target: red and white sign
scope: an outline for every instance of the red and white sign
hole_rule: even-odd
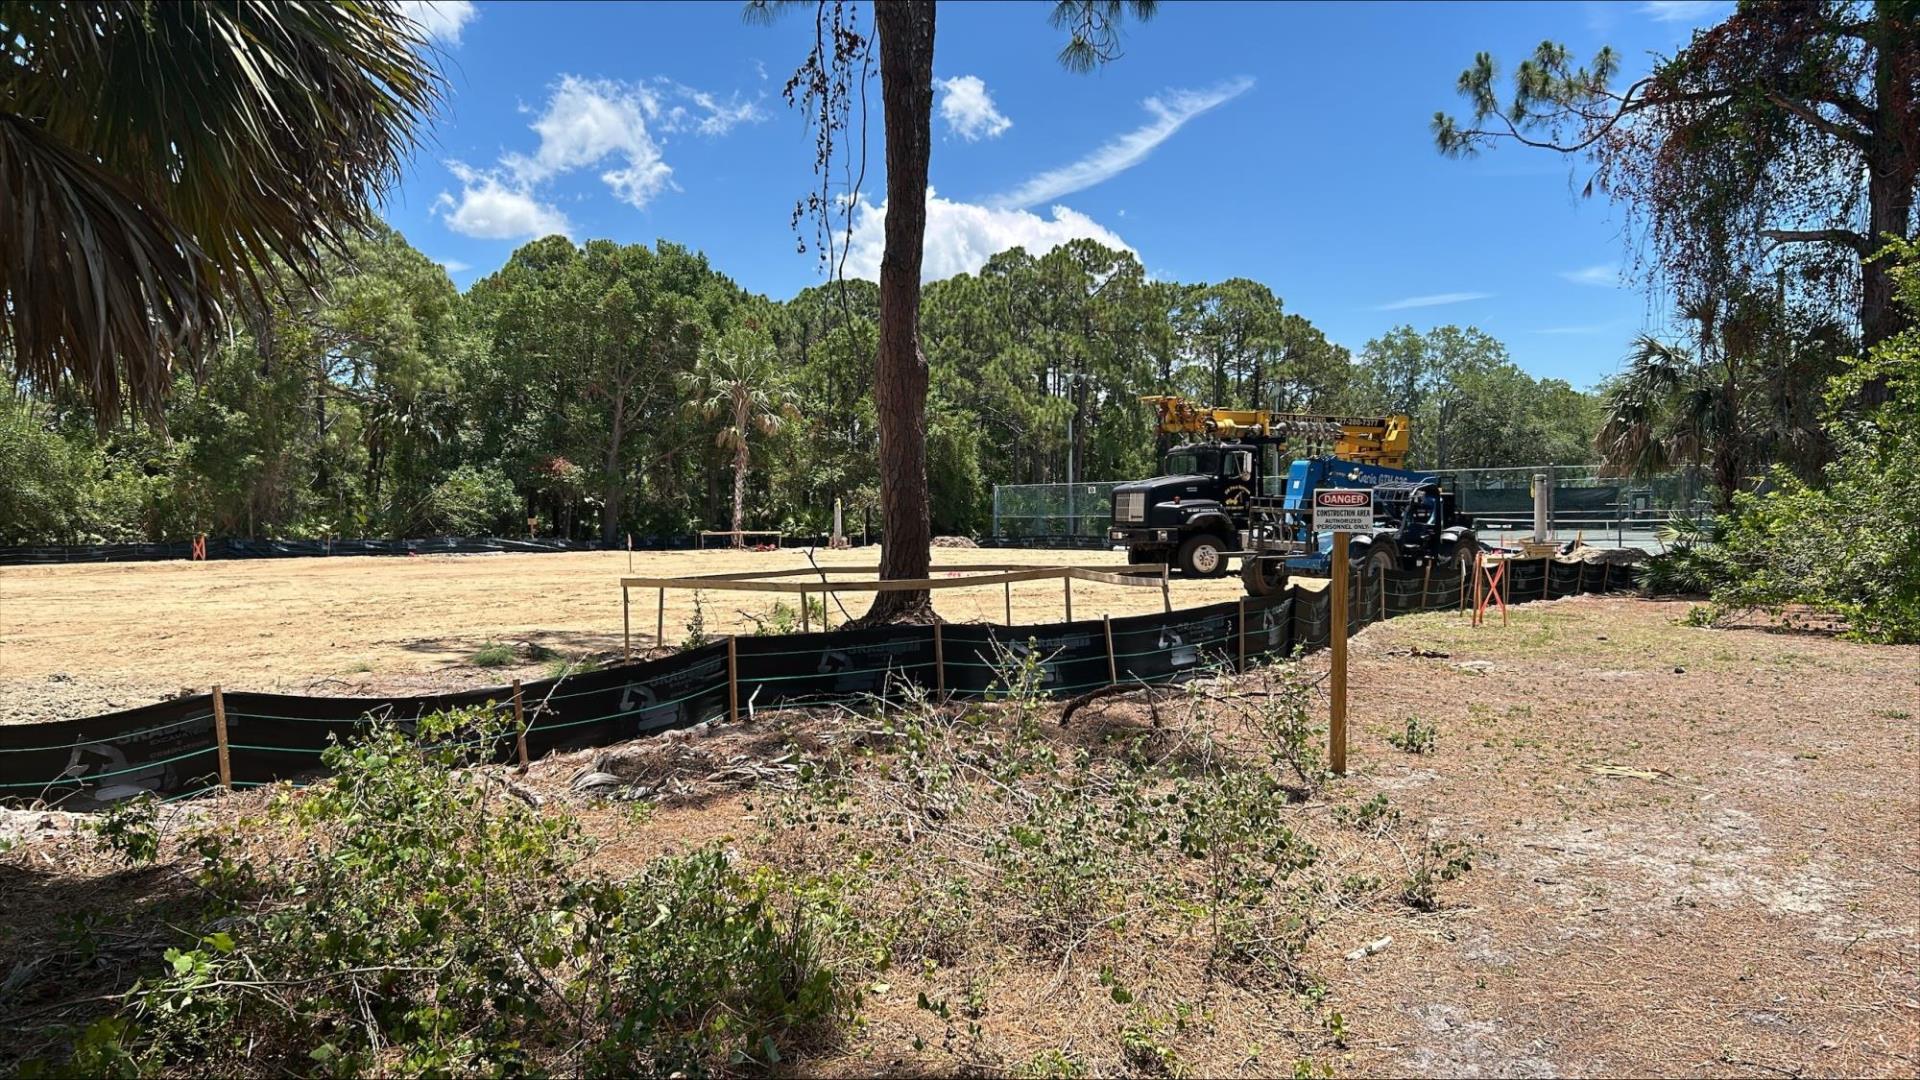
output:
[[[1313,529],[1317,532],[1370,532],[1373,524],[1373,493],[1371,489],[1335,488],[1319,488],[1313,492]]]

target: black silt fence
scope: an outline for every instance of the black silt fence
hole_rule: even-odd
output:
[[[347,556],[398,556],[440,554],[532,553],[626,550],[626,538],[611,546],[595,541],[498,537],[433,537],[404,539],[265,540],[231,538],[206,540],[206,559],[213,560]],[[0,547],[0,565],[25,565],[183,560],[192,558],[193,543],[185,542]],[[633,536],[631,545],[635,551],[691,550],[701,547],[695,534]],[[827,535],[782,537],[782,547],[827,546]]]
[[[895,698],[911,689],[982,700],[1006,692],[1001,680],[1009,658],[1036,657],[1041,692],[1065,697],[1110,684],[1165,684],[1325,647],[1331,635],[1329,592],[1295,585],[1276,595],[1147,615],[1029,626],[951,625],[734,638],[732,664],[725,639],[677,655],[521,686],[530,755],[610,744],[729,715],[731,685],[743,716],[762,709]],[[85,719],[0,726],[0,802],[50,802],[86,809],[142,793],[179,799],[219,787],[219,747],[212,696],[201,694]],[[232,783],[241,788],[317,774],[325,747],[382,720],[406,726],[436,711],[478,706],[510,709],[513,689],[504,687],[441,695],[357,698],[227,692],[222,699]],[[1392,614],[1458,608],[1462,584],[1457,576],[1441,581],[1415,571],[1354,580],[1349,607],[1352,631]],[[1509,563],[1509,602],[1633,587],[1632,568],[1541,561]]]

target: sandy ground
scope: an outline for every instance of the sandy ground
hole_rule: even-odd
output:
[[[1350,1068],[1362,1073],[1503,1076],[1598,1075],[1916,1075],[1920,1056],[1920,647],[1869,647],[1815,634],[1684,628],[1685,603],[1583,597],[1517,608],[1512,626],[1469,629],[1458,616],[1427,614],[1372,627],[1356,641],[1353,703],[1359,723],[1350,797],[1381,793],[1439,834],[1467,837],[1482,854],[1445,911],[1407,923],[1370,913],[1340,931],[1343,943],[1395,933],[1394,948],[1356,963],[1339,963],[1338,994],[1360,1034]],[[1391,749],[1384,737],[1413,716],[1438,726],[1438,753],[1418,757]]]
[[[397,693],[501,685],[513,678],[543,678],[554,659],[617,658],[623,645],[620,578],[628,574],[628,555],[616,552],[171,562],[0,568],[0,723],[75,717],[143,704],[217,683],[232,689],[330,694]],[[803,552],[713,552],[634,553],[631,572],[637,576],[668,576],[807,567]],[[1122,565],[1125,557],[1113,552],[936,549],[933,564]],[[752,614],[767,618],[780,598],[767,593],[702,593],[706,633],[753,632]],[[1160,590],[1074,583],[1074,615],[1080,618],[1159,611]],[[1005,620],[1006,593],[1000,586],[937,591],[936,610],[950,622]],[[1057,581],[1013,584],[1012,612],[1015,623],[1058,622],[1064,617],[1062,590]],[[1207,581],[1172,581],[1176,608],[1236,598],[1243,592],[1236,576]],[[655,646],[656,593],[634,590],[631,620],[636,652]],[[670,590],[665,615],[666,643],[680,643],[694,612],[694,593]],[[492,641],[515,648],[515,662],[487,669],[469,663],[475,651]],[[823,564],[872,567],[879,549],[817,552]],[[865,610],[871,594],[847,593],[842,602],[855,617]]]

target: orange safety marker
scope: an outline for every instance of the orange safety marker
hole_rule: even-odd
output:
[[[1498,606],[1504,627],[1508,625],[1508,614],[1504,593],[1507,559],[1488,560],[1483,553],[1476,553],[1475,564],[1475,602],[1472,625],[1477,626],[1484,625],[1486,612],[1490,603]]]

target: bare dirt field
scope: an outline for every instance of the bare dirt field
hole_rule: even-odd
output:
[[[1444,612],[1375,624],[1353,642],[1351,773],[1282,811],[1318,852],[1315,920],[1295,989],[1245,982],[1205,964],[1205,924],[1101,921],[1061,952],[994,944],[999,911],[941,963],[897,967],[869,989],[858,1030],[790,1065],[795,1075],[1237,1075],[1312,1074],[1499,1076],[1614,1075],[1915,1075],[1920,1059],[1920,648],[1863,646],[1813,634],[1685,627],[1686,603],[1586,597],[1516,607],[1511,626],[1475,628]],[[791,784],[733,763],[809,759],[862,725],[856,715],[822,712],[644,740],[538,761],[521,782],[596,838],[595,866],[621,874],[659,855],[719,843],[744,858],[820,868],[824,854],[810,827],[784,827],[769,813]],[[0,906],[19,914],[0,935],[0,970],[28,958],[60,971],[70,950],[56,925],[76,907],[106,911],[99,926],[147,926],[138,909],[194,864],[124,872],[84,853],[88,840],[50,821],[4,858]],[[1183,745],[1196,721],[1225,731],[1231,716],[1210,703],[1243,699],[1263,673],[1188,688],[1103,700],[1039,731],[1062,752]],[[1409,853],[1438,840],[1469,845],[1473,868],[1440,886],[1432,905],[1407,904],[1394,880]],[[588,770],[610,770],[658,793],[648,816],[569,783]],[[67,995],[139,974],[95,960]],[[1418,754],[1391,744],[1411,720],[1433,727],[1435,745]],[[195,814],[256,814],[257,794],[204,801]],[[955,1003],[955,1020],[928,1010],[926,1001]],[[1301,662],[1308,675],[1325,669],[1322,653]]]
[[[627,553],[588,553],[326,558],[37,566],[0,569],[0,722],[68,718],[139,705],[218,683],[231,689],[349,695],[460,689],[542,676],[553,659],[618,658],[622,644],[619,578],[629,573]],[[633,576],[669,576],[807,567],[804,552],[634,552]],[[1113,552],[937,549],[934,566],[993,564],[1111,566],[1125,563]],[[738,592],[701,594],[706,633],[752,632],[752,615],[769,618],[779,596]],[[1075,617],[1160,611],[1159,589],[1074,583]],[[936,592],[936,610],[950,622],[1005,620],[1003,588],[994,586]],[[1064,615],[1059,582],[1030,582],[1011,586],[1015,623],[1058,622]],[[1210,581],[1173,580],[1174,606],[1192,606],[1240,596],[1237,577]],[[632,619],[636,651],[655,646],[655,593],[635,590]],[[667,593],[666,644],[682,641],[695,608],[692,592]],[[876,566],[878,548],[816,552],[823,565]],[[494,641],[514,649],[514,659],[502,667],[471,664],[474,653]],[[853,616],[864,612],[872,594],[846,593],[842,601]]]

